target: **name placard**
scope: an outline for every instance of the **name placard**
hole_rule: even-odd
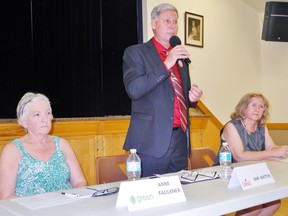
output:
[[[176,176],[172,176],[164,177],[134,181],[121,182],[118,196],[117,200],[116,207],[127,206],[129,211],[133,211],[148,208],[159,206],[167,205],[172,203],[185,202],[186,198],[181,185],[178,175]]]
[[[241,185],[242,189],[244,190],[271,183],[275,182],[273,177],[265,162],[261,163],[260,163],[249,165],[247,165],[239,167],[235,167],[233,170],[231,178],[229,182],[228,187],[229,188]]]

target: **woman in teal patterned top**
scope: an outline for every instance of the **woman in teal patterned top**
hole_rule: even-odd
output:
[[[49,135],[51,128],[53,117],[49,99],[43,94],[28,92],[20,100],[17,107],[17,117],[19,125],[23,127],[26,133],[23,137],[14,140],[6,145],[3,150],[0,159],[0,199],[18,196],[27,196],[78,187],[86,186],[87,184],[77,159],[68,141],[59,137]]]

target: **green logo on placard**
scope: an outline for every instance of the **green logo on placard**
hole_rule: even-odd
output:
[[[134,195],[130,196],[130,201],[134,206],[136,204],[136,200],[134,196],[132,196]]]

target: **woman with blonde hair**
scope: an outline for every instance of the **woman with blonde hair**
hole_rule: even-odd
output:
[[[273,160],[280,157],[287,158],[288,156],[288,146],[277,146],[272,139],[267,128],[266,124],[269,114],[269,104],[267,99],[260,93],[248,93],[243,96],[235,107],[235,111],[231,115],[231,120],[225,124],[220,133],[221,143],[221,147],[223,142],[228,142],[232,155],[232,162],[265,160]],[[270,202],[239,211],[235,215],[266,215],[272,216],[280,208],[280,200]],[[219,165],[219,157],[217,157],[213,165]]]

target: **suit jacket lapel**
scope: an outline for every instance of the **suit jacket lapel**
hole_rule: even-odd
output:
[[[151,56],[151,58],[156,62],[154,63],[158,63],[160,61],[161,63],[161,59],[157,51],[157,50],[154,45],[152,39],[151,39],[146,43],[148,52]]]
[[[159,64],[159,62],[162,62],[161,57],[160,57],[158,52],[151,38],[146,44],[147,46],[148,53],[151,54],[151,57],[155,63],[155,65]],[[174,92],[174,88],[173,85],[170,80],[170,78],[168,79],[167,80],[170,86],[173,90]]]
[[[186,62],[182,61],[183,63],[183,67],[180,67],[177,63],[181,79],[185,97],[186,97],[187,94],[185,93],[188,91],[187,80],[189,77],[188,73],[189,71],[187,67],[189,67],[184,63]],[[152,58],[155,63],[155,65],[159,64],[160,61],[161,63],[161,59],[158,52],[157,51],[151,38],[146,44],[147,46],[146,45],[149,54],[151,55],[150,57]],[[170,81],[170,78],[169,80],[169,84],[173,90],[173,85]]]

